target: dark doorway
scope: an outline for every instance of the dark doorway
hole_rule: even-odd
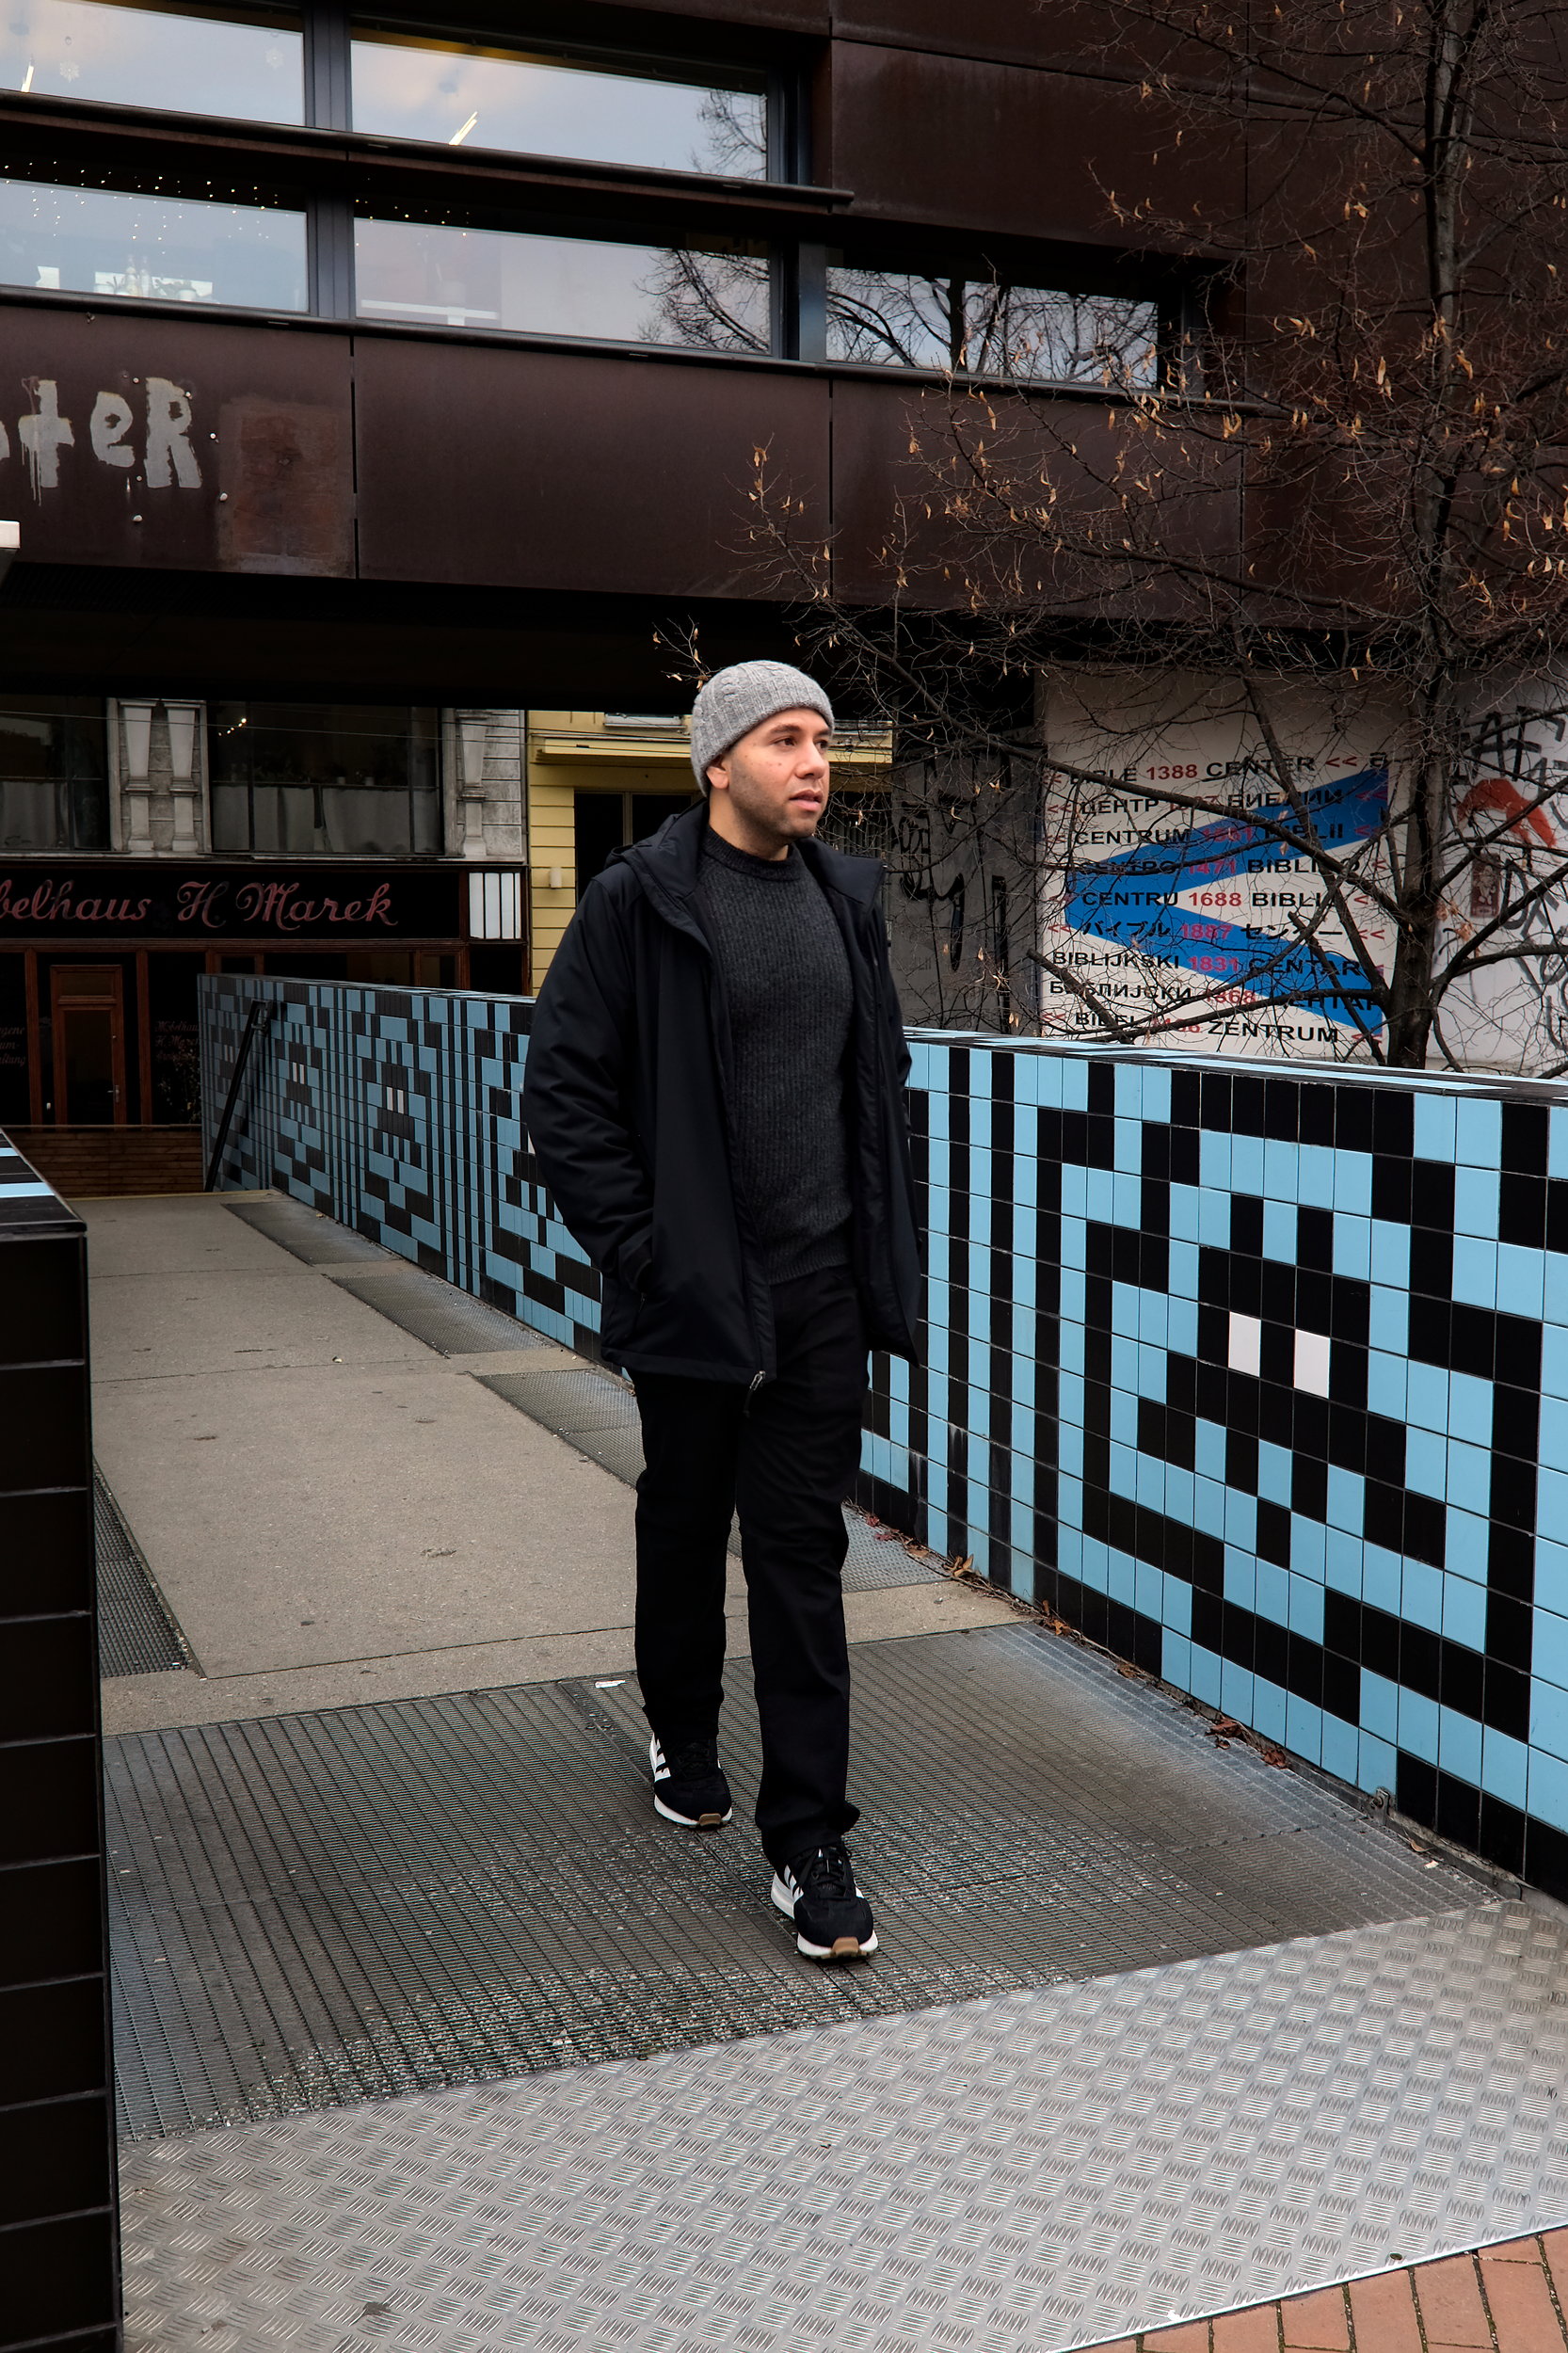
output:
[[[622,793],[578,790],[574,794],[574,832],[576,889],[579,900],[590,881],[602,870],[612,851],[624,842]]]
[[[589,881],[601,871],[614,849],[650,837],[666,819],[691,807],[694,792],[672,793],[581,790],[574,792],[574,834],[576,889],[579,901]]]
[[[59,1126],[96,1126],[124,1123],[126,1116],[122,975],[117,966],[102,965],[82,967],[56,966],[51,975],[56,1082],[55,1119]]]
[[[679,814],[691,806],[694,794],[689,792],[676,794],[638,793],[630,794],[630,840],[640,840],[648,838],[669,817]]]

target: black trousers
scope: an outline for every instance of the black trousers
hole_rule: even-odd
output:
[[[722,1701],[727,1552],[732,1512],[739,1515],[763,1764],[756,1817],[764,1851],[776,1866],[849,1829],[858,1814],[846,1801],[850,1682],[840,1578],[847,1543],[841,1509],[857,1466],[867,1372],[865,1325],[850,1270],[836,1267],[774,1287],[778,1376],[751,1394],[739,1385],[659,1375],[636,1376],[646,1464],[637,1484],[636,1664],[648,1722],[665,1745],[715,1734]]]

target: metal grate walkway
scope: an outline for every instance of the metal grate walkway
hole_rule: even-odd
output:
[[[566,1682],[123,1737],[107,1744],[117,2020],[124,2129],[138,2137],[921,2007],[1417,1913],[1489,1893],[1486,1883],[1413,1851],[1396,1831],[1301,1775],[1271,1769],[1249,1748],[1216,1756],[1191,1711],[1070,1642],[1022,1626],[857,1646],[855,1792],[867,1816],[855,1850],[876,1906],[884,1950],[872,1968],[825,1974],[796,1956],[791,1932],[772,1913],[748,1817],[760,1761],[750,1700],[732,1695],[723,1738],[739,1804],[731,1828],[701,1839],[658,1822],[648,1804],[645,1729],[632,1682]]]

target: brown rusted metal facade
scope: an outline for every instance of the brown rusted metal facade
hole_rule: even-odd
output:
[[[422,693],[564,703],[562,663],[600,679],[597,701],[644,703],[663,684],[646,624],[693,605],[728,646],[776,632],[745,546],[745,488],[760,445],[826,537],[841,532],[848,586],[884,509],[912,387],[904,374],[784,358],[711,356],[322,317],[192,316],[191,305],[16,289],[0,294],[0,420],[9,427],[0,510],[22,520],[23,560],[0,600],[0,679],[152,691],[189,665],[250,692],[376,692],[418,664]],[[401,205],[568,222],[838,245],[869,230],[1035,248],[1038,268],[1123,249],[1103,194],[1108,167],[1166,202],[1178,193],[1134,72],[1098,56],[1080,10],[1024,0],[860,0],[840,6],[714,4],[573,9],[573,24],[648,48],[723,48],[787,73],[800,92],[802,182],[749,184],[392,141],[329,128],[276,129],[0,94],[11,170],[89,167],[124,184],[264,189],[392,213]],[[189,393],[189,468],[159,483],[94,453],[87,426],[99,393],[119,393],[134,414],[117,452],[139,451],[157,384]],[[42,380],[75,436],[33,468],[17,436]],[[1241,168],[1234,152],[1179,164],[1215,198]],[[364,594],[309,592],[304,584],[357,584]]]
[[[102,273],[90,292],[40,266],[37,283],[0,283],[0,516],[20,524],[20,557],[0,587],[0,700],[104,699],[124,770],[126,712],[167,712],[171,746],[187,712],[417,705],[440,713],[449,767],[441,832],[383,860],[424,913],[398,931],[410,977],[526,986],[527,924],[481,945],[463,869],[516,875],[518,904],[544,906],[527,851],[479,808],[487,753],[468,748],[476,712],[669,711],[668,635],[696,624],[709,663],[791,648],[787,621],[747,536],[758,453],[852,597],[883,593],[877,553],[908,459],[912,404],[945,398],[935,372],[831,360],[810,301],[833,255],[897,269],[988,267],[1022,284],[1169,287],[1174,256],[1128,253],[1104,192],[1108,175],[1170,207],[1185,187],[1218,201],[1239,186],[1239,154],[1174,153],[1131,58],[1104,53],[1092,13],[1061,0],[729,0],[496,7],[440,0],[403,10],[428,40],[585,43],[697,74],[717,63],[770,92],[766,173],[658,169],[354,130],[347,88],[349,18],[313,0],[303,8],[303,120],[294,126],[83,98],[71,86],[0,88],[0,180],[289,210],[309,225],[309,287],[302,309],[245,308],[192,287]],[[728,239],[768,258],[773,320],[762,348],[725,350],[364,312],[355,300],[355,239],[365,218],[664,245]],[[179,1090],[159,1061],[159,978],[238,960],[283,969],[277,940],[151,936],[144,920],[74,943],[60,981],[57,927],[21,919],[0,936],[0,1117],[75,1128],[59,1057],[103,1016],[94,1117],[120,1127],[179,1124]],[[24,910],[35,868],[90,900],[167,907],[168,861],[248,856],[209,825],[175,776],[161,833],[121,818],[90,841],[0,840],[0,883]],[[321,971],[372,977],[364,942],[347,955],[328,928],[286,944]],[[1103,386],[1063,387],[1096,445],[1108,431]],[[282,840],[251,854],[273,878],[295,873]]]

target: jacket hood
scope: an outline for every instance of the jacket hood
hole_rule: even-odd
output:
[[[699,803],[664,821],[649,838],[614,852],[609,863],[627,866],[655,904],[676,902],[665,909],[680,920],[686,915],[686,904],[697,888],[704,838],[708,829],[708,805]],[[878,858],[851,856],[809,839],[796,845],[818,884],[861,904],[874,902],[883,869]]]

